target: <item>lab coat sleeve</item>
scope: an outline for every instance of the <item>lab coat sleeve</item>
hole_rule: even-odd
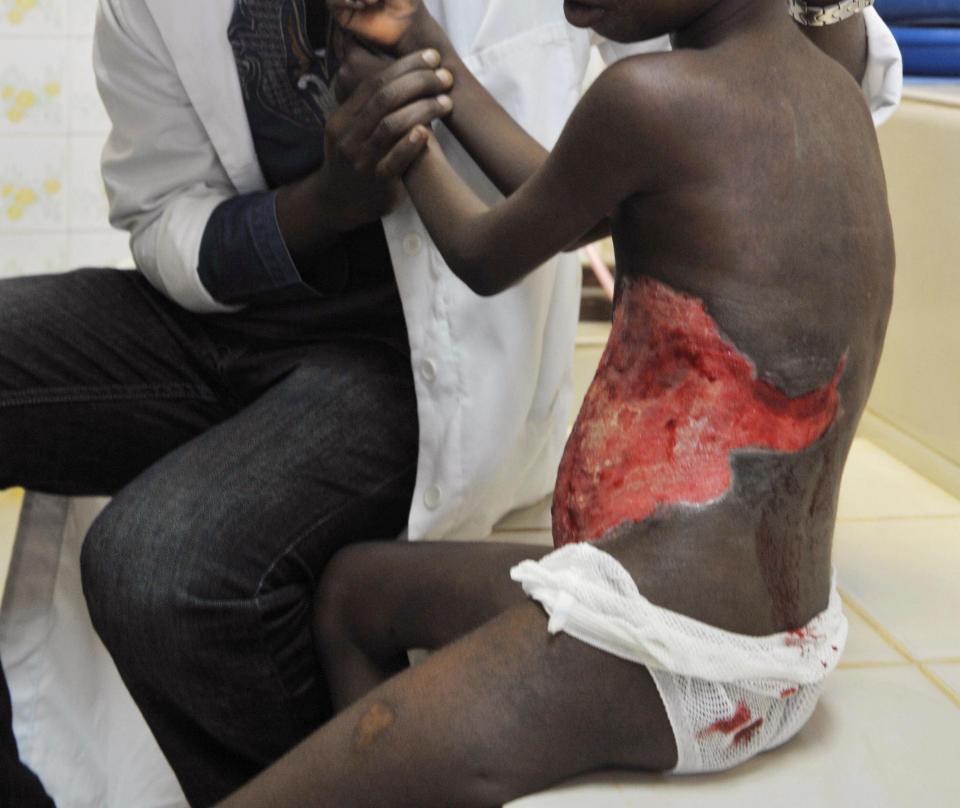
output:
[[[876,125],[884,123],[896,110],[900,103],[903,86],[903,65],[901,53],[891,32],[874,8],[867,8],[863,12],[867,30],[868,46],[868,62],[862,86]],[[600,37],[594,37],[594,44],[598,47],[605,63],[610,64],[634,54],[669,50],[670,44],[668,36],[646,42],[623,45],[611,42]]]
[[[135,21],[125,14],[126,4],[117,0],[100,0],[95,33],[94,66],[100,93],[113,126],[103,152],[102,173],[110,205],[110,224],[131,234],[131,249],[137,266],[155,288],[186,309],[200,314],[237,310],[217,302],[205,288],[199,276],[199,252],[205,228],[214,209],[237,193],[193,108],[160,35],[152,21],[141,16]]]
[[[873,7],[864,10],[868,41],[868,62],[863,84],[863,88],[872,112],[875,124],[879,126],[891,117],[900,104],[903,88],[903,64],[901,52],[890,30]]]

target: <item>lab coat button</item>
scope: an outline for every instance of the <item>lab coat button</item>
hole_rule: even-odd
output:
[[[426,359],[421,362],[420,367],[421,375],[426,382],[431,383],[435,381],[437,377],[437,373],[438,369],[436,363],[431,359]]]
[[[440,506],[442,499],[442,490],[437,486],[431,486],[424,492],[424,503],[429,510],[435,510]]]
[[[405,254],[411,257],[416,257],[423,251],[423,239],[415,233],[411,233],[404,238],[402,243]]]

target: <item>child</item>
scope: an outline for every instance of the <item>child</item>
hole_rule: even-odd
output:
[[[805,725],[844,646],[847,627],[831,577],[831,547],[840,475],[877,367],[891,301],[894,255],[882,168],[871,119],[855,81],[805,39],[776,0],[566,0],[568,21],[623,42],[674,32],[674,52],[634,57],[607,70],[587,93],[548,158],[475,84],[417,1],[391,0],[378,23],[400,52],[436,43],[456,80],[449,126],[507,198],[490,208],[451,171],[432,133],[419,127],[407,137],[426,148],[404,177],[409,192],[442,255],[461,280],[482,295],[497,294],[552,255],[610,229],[615,240],[619,278],[611,339],[568,443],[559,474],[553,507],[555,552],[545,558],[531,548],[488,544],[368,545],[346,549],[329,568],[318,602],[318,643],[341,714],[226,805],[493,806],[583,772],[612,767],[691,773],[726,769],[787,741]],[[407,648],[442,648],[420,666],[401,673]],[[360,0],[340,19],[360,31],[372,18]]]

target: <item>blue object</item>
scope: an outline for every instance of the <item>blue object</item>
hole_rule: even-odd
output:
[[[882,18],[889,24],[897,24],[947,26],[952,24],[960,25],[960,0],[876,0],[875,7]]]
[[[893,27],[891,29],[903,54],[904,72],[909,75],[948,76],[960,77],[960,28],[927,28]]]

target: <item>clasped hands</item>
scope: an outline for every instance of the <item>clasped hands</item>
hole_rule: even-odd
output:
[[[336,44],[342,61],[335,88],[342,105],[328,119],[325,132],[325,160],[318,179],[330,225],[339,230],[350,230],[379,218],[392,210],[402,197],[401,176],[426,146],[429,133],[427,126],[450,113],[453,103],[448,93],[453,84],[453,74],[442,67],[440,51],[419,45],[445,36],[420,0],[325,0],[341,28]]]

